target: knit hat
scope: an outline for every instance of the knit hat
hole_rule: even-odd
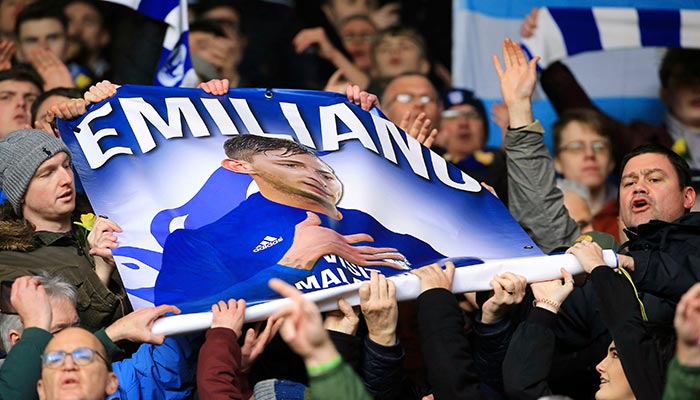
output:
[[[470,90],[458,88],[452,88],[442,93],[443,106],[446,111],[455,106],[464,105],[471,105],[481,117],[484,122],[485,137],[485,141],[488,141],[489,119],[483,102]]]
[[[254,398],[257,400],[303,400],[305,397],[306,388],[303,384],[291,381],[274,379],[266,379],[268,380],[259,381],[254,387]]]
[[[71,156],[69,149],[62,141],[45,131],[34,129],[25,129],[12,132],[0,139],[0,189],[5,193],[15,212],[20,216],[21,210],[21,203],[30,182],[36,171],[43,162],[60,152],[64,152]]]

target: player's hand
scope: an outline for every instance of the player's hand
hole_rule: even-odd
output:
[[[352,246],[358,243],[365,242],[374,242],[370,235],[362,233],[347,235],[342,235],[328,228],[320,226],[321,220],[316,214],[307,211],[307,218],[295,226],[295,233],[292,245],[279,262],[279,264],[298,269],[311,270],[319,258],[325,255],[334,254],[354,264],[362,266],[383,266],[398,269],[403,269],[391,260],[405,261],[404,257],[394,248],[385,247],[359,246]]]

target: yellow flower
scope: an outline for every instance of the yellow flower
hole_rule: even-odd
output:
[[[91,231],[96,221],[97,217],[96,215],[92,213],[87,213],[89,214],[81,214],[80,221],[81,222],[74,222],[74,224],[80,226],[84,228],[88,231]]]
[[[672,151],[681,156],[681,157],[688,158],[689,155],[688,150],[687,144],[684,138],[679,138],[681,139],[676,140],[672,146]]]
[[[485,152],[480,150],[476,150],[474,153],[474,157],[476,160],[482,164],[487,166],[493,163],[494,159],[494,154],[491,152]]]

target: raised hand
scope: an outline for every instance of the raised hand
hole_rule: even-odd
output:
[[[42,47],[36,47],[29,55],[29,62],[36,70],[42,78],[44,82],[44,91],[60,87],[65,87],[70,88],[75,86],[73,79],[66,65],[52,52]]]
[[[603,257],[602,248],[597,243],[586,240],[582,240],[571,247],[565,252],[568,254],[573,254],[586,272],[590,274],[593,270],[599,266],[607,265]]]
[[[325,329],[343,333],[349,335],[355,335],[359,322],[358,312],[344,299],[340,298],[337,303],[339,308],[338,310],[327,312],[323,323]]]
[[[47,119],[51,120],[55,117],[63,119],[71,119],[79,117],[87,112],[86,105],[87,107],[87,102],[83,99],[70,99],[65,102],[52,106],[51,106],[47,112]]]
[[[241,336],[245,313],[246,303],[243,299],[237,301],[234,299],[229,299],[228,302],[220,301],[212,306],[212,312],[213,314],[211,328],[216,328],[220,327],[227,328],[233,331],[237,338]]]
[[[371,273],[370,282],[362,285],[359,290],[361,309],[368,327],[368,335],[371,340],[376,343],[385,346],[390,346],[396,344],[396,331],[398,319],[398,308],[396,298],[396,289],[393,281],[388,279],[383,275],[373,271]]]
[[[380,104],[377,96],[368,92],[361,90],[360,86],[356,85],[348,85],[346,89],[346,93],[348,101],[360,106],[363,110],[368,111],[374,106],[380,109]]]
[[[677,353],[679,364],[687,366],[700,366],[700,283],[696,283],[682,296],[680,301],[677,306],[674,319],[674,325],[677,335]]]
[[[524,38],[528,38],[533,36],[537,27],[538,8],[533,7],[531,11],[524,20],[520,30],[520,35]]]
[[[421,282],[421,293],[434,288],[442,288],[451,291],[455,268],[453,263],[448,261],[445,265],[445,269],[443,270],[440,265],[436,263],[413,270],[411,272],[419,277]]]
[[[508,110],[507,106],[503,103],[499,102],[494,102],[490,110],[491,114],[491,120],[498,125],[501,131],[501,142],[503,147],[505,147],[505,135],[507,131],[510,124]]]
[[[84,94],[84,100],[88,103],[97,103],[112,96],[116,94],[117,90],[121,85],[116,85],[107,80],[104,80],[94,85],[90,86],[89,90]]]
[[[326,35],[324,29],[320,27],[303,29],[294,37],[292,42],[297,53],[300,53],[312,46],[316,46],[319,56],[325,59],[333,61],[333,59],[339,52],[332,44]]]
[[[280,335],[296,353],[303,357],[307,365],[321,365],[335,358],[338,354],[329,337],[327,331],[323,328],[321,316],[318,307],[312,302],[303,296],[299,290],[283,281],[274,278],[269,281],[269,286],[279,294],[289,299],[291,303],[274,313],[273,317],[284,320],[280,329]]]
[[[87,242],[90,247],[89,254],[94,256],[95,266],[95,271],[98,276],[106,287],[116,264],[112,254],[112,249],[118,247],[117,238],[116,233],[122,233],[121,227],[115,222],[103,217],[97,217],[92,229],[87,237]]]
[[[352,263],[363,266],[383,266],[400,269],[402,268],[386,259],[404,261],[404,257],[393,248],[365,246],[351,246],[361,242],[374,242],[370,235],[362,233],[349,235],[342,235],[328,228],[320,226],[320,219],[315,213],[307,212],[307,218],[295,226],[295,233],[292,245],[279,262],[279,264],[298,269],[311,270],[319,258],[325,255],[332,254],[339,256]]]
[[[572,275],[562,268],[560,270],[564,279],[563,283],[561,279],[555,279],[541,282],[533,283],[530,285],[535,297],[536,307],[544,308],[556,314],[559,310],[560,306],[574,289],[574,281]]]
[[[151,332],[153,324],[156,320],[164,316],[168,313],[179,314],[180,310],[176,307],[171,305],[161,305],[156,307],[142,308],[134,311],[117,320],[105,329],[107,336],[114,342],[125,340],[141,343],[162,344],[165,339],[165,335],[156,335]]]
[[[207,93],[219,96],[228,93],[230,87],[230,83],[228,79],[212,79],[212,80],[205,82],[200,83],[197,87],[203,90]]]
[[[488,324],[497,322],[504,318],[514,305],[521,304],[526,292],[527,281],[525,277],[508,272],[502,274],[494,276],[490,283],[493,289],[493,295],[482,305],[482,322]]]
[[[536,64],[540,57],[535,57],[528,62],[523,51],[518,44],[507,38],[503,41],[502,48],[505,69],[502,68],[501,63],[497,55],[493,55],[493,63],[499,78],[502,96],[509,112],[510,124],[516,127],[529,124],[533,121],[531,109],[530,98],[534,90],[537,81],[536,70]]]
[[[0,43],[0,70],[6,70],[12,68],[12,58],[16,50],[14,42],[7,40],[2,40]]]
[[[257,358],[263,351],[266,346],[278,332],[284,320],[280,318],[272,316],[268,318],[268,319],[264,329],[260,330],[262,323],[260,323],[254,328],[249,328],[246,332],[243,346],[241,348],[241,371],[248,372]]]
[[[10,299],[12,305],[22,321],[24,328],[34,327],[43,329],[47,331],[50,329],[52,318],[52,312],[50,300],[45,290],[44,286],[40,284],[38,280],[29,276],[24,276],[16,279],[12,285]]]
[[[414,115],[412,111],[408,111],[404,115],[398,126],[404,130],[407,134],[415,139],[420,143],[429,148],[433,142],[438,133],[438,130],[434,128],[431,131],[432,122],[423,111],[416,115]]]

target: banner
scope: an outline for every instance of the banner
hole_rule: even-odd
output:
[[[73,153],[73,162],[96,213],[108,216],[123,227],[114,256],[134,308],[173,302],[185,312],[207,311],[215,301],[236,297],[255,304],[278,297],[267,288],[267,280],[274,275],[291,283],[304,292],[320,292],[368,280],[372,269],[388,275],[406,275],[410,269],[450,258],[462,269],[478,268],[483,261],[543,256],[499,201],[477,182],[407,135],[376,110],[368,113],[334,93],[292,90],[234,89],[224,96],[212,96],[199,89],[177,89],[126,85],[118,89],[116,96],[89,107],[89,112],[77,120],[59,121],[60,134]],[[465,288],[487,288],[494,271],[485,276],[465,283]],[[279,139],[288,139],[306,147],[278,150]],[[306,266],[301,258],[315,254],[317,261]],[[560,265],[545,274],[558,277]]]
[[[153,83],[155,85],[169,87],[193,87],[199,82],[192,65],[189,53],[187,0],[103,0],[122,5],[137,11],[153,19],[167,24],[167,29],[163,41],[163,49],[157,65]]]

